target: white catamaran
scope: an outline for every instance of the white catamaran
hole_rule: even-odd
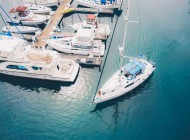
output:
[[[127,65],[122,66],[123,55],[125,46],[125,42],[127,30],[127,25],[125,25],[124,35],[124,39],[122,47],[120,47],[121,61],[121,68],[108,79],[104,84],[100,90],[99,90],[94,98],[94,103],[99,103],[103,102],[116,98],[125,94],[137,87],[142,83],[154,72],[155,68],[155,66],[146,60],[144,57],[140,56],[137,58],[131,58],[130,63],[126,64]],[[127,14],[127,18],[125,18],[126,23],[131,21],[128,21],[129,12]],[[128,1],[128,6],[129,6],[130,5]],[[129,7],[128,7],[128,11],[129,11]]]

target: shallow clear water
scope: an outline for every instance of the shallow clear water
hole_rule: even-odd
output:
[[[49,83],[38,81],[8,78],[9,77],[0,77],[0,135],[1,139],[53,139],[72,140],[76,139],[87,140],[92,140],[96,139],[105,140],[120,139],[122,140],[131,139],[169,140],[167,139],[178,140],[186,140],[190,139],[190,111],[189,107],[190,96],[189,92],[190,86],[189,82],[190,76],[190,39],[190,17],[189,0],[159,0],[155,1],[147,0],[133,0],[131,3],[130,20],[138,20],[140,24],[129,23],[126,44],[126,49],[125,54],[136,57],[140,54],[146,55],[150,61],[156,62],[156,71],[146,82],[130,93],[115,100],[96,106],[90,103],[94,95],[100,74],[97,68],[91,69],[81,68],[77,81],[73,85],[68,85],[56,83]],[[119,16],[114,35],[110,36],[106,44],[110,48],[100,84],[100,87],[119,67],[119,59],[118,44],[122,45],[124,25],[123,16]],[[86,14],[74,15],[63,19],[64,25],[79,21],[85,19]],[[117,17],[115,16],[112,23],[111,17],[100,17],[101,23],[109,23],[113,31]],[[10,4],[2,0],[1,3],[7,11]],[[122,7],[124,14],[126,10],[126,0]],[[126,58],[125,62],[129,62]]]

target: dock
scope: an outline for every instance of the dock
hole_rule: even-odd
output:
[[[75,12],[88,13],[97,13],[108,14],[112,14],[115,12],[113,10],[107,9],[103,9],[89,8],[75,8],[74,10]]]
[[[42,32],[41,31],[41,35],[38,36],[38,40],[34,45],[33,47],[41,47],[46,46],[46,44],[45,40],[49,39],[50,33],[53,32],[54,28],[57,27],[57,26],[60,22],[63,16],[62,12],[65,7],[67,7],[68,2],[70,5],[71,1],[72,0],[64,0],[64,2],[60,4],[56,11],[55,12],[51,19],[51,22],[47,25],[46,26]]]

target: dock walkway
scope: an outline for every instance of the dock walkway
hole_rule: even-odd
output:
[[[55,12],[51,19],[51,21],[50,25],[47,25],[42,32],[41,35],[38,36],[38,40],[34,45],[34,47],[46,46],[46,44],[45,40],[47,40],[48,39],[51,32],[53,31],[54,27],[56,27],[59,23],[61,20],[63,16],[62,12],[65,7],[67,7],[67,4],[72,2],[70,1],[72,0],[64,0],[64,2],[60,4],[56,11]]]

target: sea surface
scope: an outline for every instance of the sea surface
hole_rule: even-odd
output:
[[[128,23],[127,38],[125,44],[125,55],[136,57],[140,54],[146,55],[148,59],[156,64],[156,71],[149,79],[140,86],[131,92],[117,99],[96,106],[91,102],[96,90],[99,80],[101,74],[98,68],[89,69],[81,67],[79,75],[75,83],[70,85],[61,83],[36,81],[28,79],[13,78],[0,76],[0,139],[3,140],[97,140],[190,140],[190,42],[190,0],[159,0],[155,1],[149,0],[131,0],[131,4],[129,18],[131,20],[138,21],[139,23]],[[122,45],[124,30],[124,19],[122,15],[112,17],[108,16],[104,17],[100,16],[100,22],[109,24],[112,30],[112,32],[106,44],[106,50],[108,51],[107,60],[104,56],[105,67],[102,66],[102,75],[99,86],[100,88],[106,80],[120,67],[118,45]],[[69,31],[67,24],[79,22],[85,20],[86,14],[75,14],[64,18],[60,24],[62,30]],[[0,3],[8,12],[12,6],[11,1],[1,0]],[[126,14],[127,8],[127,1],[124,0],[122,7],[122,13]],[[19,0],[13,0],[15,4],[19,4]],[[127,63],[129,59],[123,60]],[[2,19],[0,25],[3,26]]]

